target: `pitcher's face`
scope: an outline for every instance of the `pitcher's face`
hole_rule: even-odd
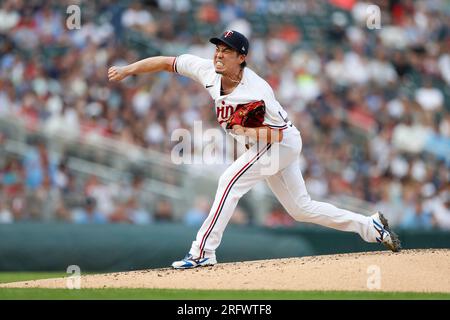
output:
[[[240,68],[240,64],[245,60],[245,55],[240,54],[235,50],[224,44],[218,44],[215,51],[214,58],[214,64],[216,73],[221,74],[232,74]]]

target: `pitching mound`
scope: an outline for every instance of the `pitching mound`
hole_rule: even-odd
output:
[[[428,292],[450,292],[450,249],[429,249],[427,250],[405,250],[400,253],[382,252],[376,252],[330,255],[233,263],[224,263],[211,267],[206,267],[188,270],[158,269],[82,276],[81,281],[81,288],[166,288],[189,289],[227,289],[248,290],[252,289],[275,290],[350,290],[354,291],[369,290],[393,291]],[[0,287],[15,287],[66,288],[67,278],[50,279],[2,284]]]

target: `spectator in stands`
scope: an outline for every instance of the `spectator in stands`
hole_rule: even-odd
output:
[[[220,14],[217,8],[211,3],[206,2],[202,4],[197,12],[197,16],[196,18],[200,21],[207,24],[211,24],[211,25],[215,24],[219,21],[220,17]]]
[[[48,174],[46,174],[41,185],[35,189],[31,189],[27,191],[26,198],[26,211],[29,216],[29,219],[40,221],[46,221],[53,220],[55,217],[57,205],[60,204],[61,198],[60,194],[60,190],[51,183],[50,178]]]
[[[404,217],[400,224],[400,227],[405,229],[426,230],[433,228],[432,216],[430,212],[425,210],[422,203],[422,199],[416,199],[411,205],[406,207]]]
[[[5,32],[12,29],[18,24],[20,20],[20,16],[19,12],[15,8],[13,1],[9,0],[2,2],[1,6],[0,7],[0,32]]]
[[[279,206],[275,206],[269,214],[265,218],[264,225],[268,227],[289,227],[294,226],[295,222],[289,214],[287,214],[283,208]]]
[[[122,20],[122,25],[125,27],[132,28],[145,33],[150,36],[155,34],[157,30],[157,25],[149,9],[144,8],[140,2],[134,1],[127,10],[123,13]]]
[[[76,177],[74,173],[68,172],[67,179],[67,183],[64,188],[60,188],[61,195],[63,206],[68,209],[77,207],[81,203],[83,203],[85,199],[83,195],[83,191],[78,187]]]
[[[0,172],[0,183],[3,187],[3,192],[6,197],[11,198],[15,196],[24,192],[24,175],[23,168],[17,158],[7,158],[4,167]]]
[[[5,198],[1,196],[1,192],[0,194],[0,224],[3,224],[10,223],[14,222],[14,218],[13,215],[9,209],[7,204]]]
[[[173,222],[175,217],[174,216],[172,205],[167,199],[161,199],[159,200],[158,200],[155,207],[154,216],[154,221],[157,222]]]
[[[145,176],[144,172],[135,172],[132,177],[131,186],[128,187],[130,191],[130,197],[134,198],[141,210],[148,212],[150,214],[152,206],[155,201],[155,195],[148,190],[144,188],[145,184],[144,176]]]
[[[96,205],[101,212],[107,216],[111,214],[115,208],[114,197],[115,195],[115,191],[112,185],[108,185],[106,182],[100,181],[99,177],[95,175],[91,175],[86,181],[84,188],[85,194],[86,195],[95,199]]]
[[[25,175],[26,183],[26,187],[32,190],[35,190],[41,186],[47,176],[50,180],[50,183],[53,183],[56,168],[55,167],[55,161],[49,153],[43,140],[38,139],[32,143],[32,147],[28,151],[25,157],[24,162]]]
[[[433,219],[437,228],[448,231],[450,230],[450,189],[447,185],[447,188],[442,190],[434,200],[431,206],[431,212],[433,216]]]
[[[218,9],[220,16],[221,21],[226,25],[233,21],[234,21],[244,16],[244,12],[241,7],[236,0],[224,0],[218,5]]]
[[[444,96],[442,92],[438,89],[432,86],[431,79],[427,78],[423,87],[417,89],[415,94],[415,98],[418,104],[426,111],[437,111],[441,109],[443,105],[444,101]]]
[[[122,203],[118,203],[115,210],[112,213],[109,218],[109,221],[115,223],[124,223],[137,224],[141,225],[148,224],[152,222],[152,218],[149,212],[144,209],[139,203],[136,197],[132,196]]]
[[[248,225],[251,223],[251,220],[248,212],[242,207],[238,205],[235,210],[231,218],[230,219],[230,224],[235,225],[239,225],[243,226]]]
[[[54,221],[61,222],[69,223],[73,221],[72,220],[71,211],[67,208],[61,198],[55,205],[54,218],[53,216]]]
[[[80,210],[76,210],[73,215],[73,219],[74,223],[79,224],[103,224],[108,222],[108,221],[104,213],[100,212],[97,208],[96,200],[91,197],[86,197],[84,205]]]
[[[153,222],[153,218],[149,211],[146,210],[141,202],[139,202],[138,198],[134,197],[131,197],[127,202],[126,206],[127,210],[127,214],[130,220],[133,224],[144,225]]]
[[[183,221],[186,225],[191,226],[201,226],[207,216],[209,212],[210,206],[210,204],[207,198],[202,196],[198,196],[195,200],[194,207],[193,207],[186,212],[183,218]]]

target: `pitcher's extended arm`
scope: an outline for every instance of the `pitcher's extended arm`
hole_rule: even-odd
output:
[[[108,71],[108,77],[109,81],[120,81],[128,76],[137,74],[148,73],[163,71],[173,72],[173,65],[175,58],[173,57],[159,56],[154,57],[150,57],[122,67],[114,66],[110,67]]]

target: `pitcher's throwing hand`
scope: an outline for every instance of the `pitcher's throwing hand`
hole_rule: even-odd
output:
[[[109,81],[120,81],[127,77],[128,76],[123,67],[122,67],[112,66],[114,67],[110,67],[108,71],[108,77]]]

